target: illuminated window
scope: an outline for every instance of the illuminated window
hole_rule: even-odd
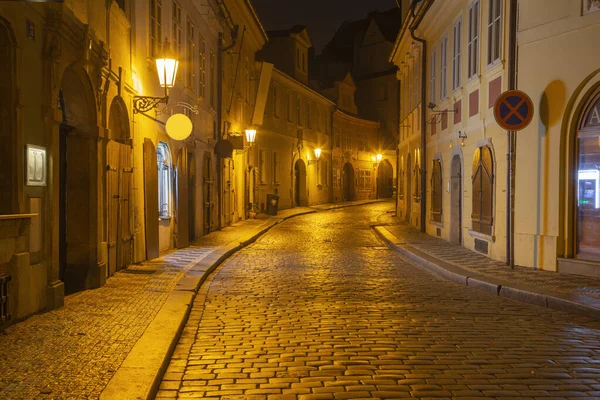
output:
[[[371,170],[367,169],[359,169],[358,184],[358,190],[365,191],[370,191],[371,189]]]
[[[156,153],[157,153],[158,179],[159,218],[171,218],[172,204],[171,200],[172,196],[172,165],[170,151],[168,145],[164,142],[159,142]]]

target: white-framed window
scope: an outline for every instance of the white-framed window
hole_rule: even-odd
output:
[[[301,109],[301,103],[300,96],[298,96],[297,99],[296,103],[297,115],[297,124],[300,126],[302,126]]]
[[[363,133],[362,133],[358,135],[358,151],[366,152],[367,150],[367,142],[366,135]]]
[[[158,178],[158,192],[159,218],[170,218],[172,210],[172,164],[169,146],[164,142],[159,142],[156,150],[157,156]]]
[[[440,50],[440,100],[446,99],[447,95],[447,71],[448,51],[447,53],[448,47],[448,35],[443,35],[445,36],[441,39]]]
[[[173,1],[172,22],[172,33],[174,49],[176,55],[179,56],[181,55],[182,39],[182,18],[181,7],[177,1]]]
[[[187,36],[186,34],[187,62],[186,70],[187,72],[187,81],[186,83],[188,88],[195,90],[196,83],[195,62],[195,29],[194,25],[189,17],[187,20],[186,30]]]
[[[199,69],[199,86],[198,93],[199,97],[204,98],[206,97],[206,43],[202,35],[199,33],[199,55],[198,59]],[[211,79],[213,79],[212,76],[212,71],[211,74]]]
[[[430,100],[435,103],[436,95],[436,51],[435,48],[431,54],[430,65]]]
[[[420,61],[421,57],[418,51],[415,58],[413,76],[414,81],[413,86],[413,108],[417,107],[419,103],[420,91],[420,84],[421,84],[420,80],[421,76],[420,71],[421,64]]]
[[[461,87],[461,83],[462,57],[461,53],[462,41],[462,16],[454,23],[453,30],[453,83],[452,87],[454,91],[455,90]]]
[[[264,150],[259,150],[259,182],[262,184],[266,184],[267,182],[266,158],[266,151]]]
[[[501,35],[502,4],[502,0],[489,0],[488,25],[488,65],[494,63],[500,59]]]
[[[479,17],[479,0],[474,0],[469,7],[469,20],[468,43],[468,77],[470,79],[478,75],[479,71],[479,32],[480,28]]]
[[[371,170],[367,169],[359,169],[358,186],[358,190],[365,191],[370,191],[371,189]]]
[[[407,114],[411,112],[414,107],[413,106],[413,95],[412,97],[414,82],[413,83],[414,69],[414,64],[410,61],[409,60],[408,80],[408,84],[407,88],[408,92],[406,98],[407,96],[408,102],[408,107]]]
[[[278,152],[273,152],[273,182],[276,183],[280,183],[280,175],[279,171],[280,167],[280,157]]]
[[[149,0],[150,22],[150,27],[149,31],[150,35],[150,41],[149,45],[150,55],[151,58],[155,58],[159,55],[161,51],[162,29],[162,0]]]

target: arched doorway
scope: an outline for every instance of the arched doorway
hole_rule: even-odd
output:
[[[412,205],[413,196],[412,185],[412,168],[411,157],[410,152],[407,157],[406,169],[405,170],[406,181],[405,190],[406,190],[405,199],[406,208],[405,215],[405,221],[411,223]]]
[[[123,99],[119,97],[115,97],[111,104],[109,116],[109,140],[106,151],[106,190],[107,196],[106,205],[106,219],[108,254],[108,261],[107,276],[112,276],[115,272],[124,268],[131,264],[133,251],[133,232],[131,228],[132,196],[132,182],[133,168],[132,168],[129,121],[127,109]]]
[[[213,229],[214,191],[214,181],[213,172],[212,157],[210,152],[205,152],[204,156],[202,172],[203,176],[203,233],[207,234],[214,230]]]
[[[306,167],[304,161],[300,159],[296,161],[294,169],[294,181],[295,185],[294,196],[294,200],[295,206],[307,206],[306,183]]]
[[[97,201],[99,192],[98,187],[98,167],[97,158],[98,146],[96,122],[96,110],[94,92],[88,76],[82,68],[70,67],[64,71],[58,101],[62,116],[62,122],[59,129],[59,275],[65,286],[65,293],[68,294],[100,285],[99,279],[105,279],[106,271],[101,278],[98,262],[98,230],[92,228],[99,223]]]
[[[577,217],[575,221],[576,231],[575,256],[580,259],[594,261],[600,261],[600,172],[599,168],[600,162],[600,91],[591,98],[583,111],[577,135],[576,152],[577,152],[576,163],[575,205]]]
[[[462,243],[462,162],[460,156],[457,154],[453,156],[451,164],[451,173],[450,214],[450,242],[460,244]]]
[[[348,162],[344,164],[343,171],[343,201],[350,201],[355,200],[355,172],[353,167],[351,163]]]
[[[378,168],[377,185],[377,198],[391,198],[393,195],[393,168],[391,164],[388,160],[382,160],[379,164]]]
[[[17,196],[19,189],[17,174],[17,166],[19,150],[17,145],[16,126],[16,105],[15,101],[16,81],[15,55],[16,43],[10,24],[0,16],[0,60],[0,72],[5,79],[0,79],[0,138],[2,142],[0,149],[0,181],[3,187],[0,199],[0,214],[11,214],[18,213],[17,204]]]

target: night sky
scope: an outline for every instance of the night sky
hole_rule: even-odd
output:
[[[366,17],[369,12],[375,10],[384,11],[396,6],[396,0],[251,0],[254,7],[262,23],[266,30],[279,30],[288,29],[297,24],[307,25],[316,53],[319,54],[322,49],[332,37],[344,20],[358,20]]]

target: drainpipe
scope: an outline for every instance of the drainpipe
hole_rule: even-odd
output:
[[[426,185],[427,181],[426,166],[427,153],[426,152],[426,103],[426,86],[427,44],[426,40],[415,35],[415,32],[424,15],[427,10],[424,10],[419,19],[409,27],[412,39],[422,44],[421,65],[421,154],[420,158],[421,178],[421,187],[420,200],[421,204],[420,221],[420,232],[426,232],[426,212],[427,208],[426,199]],[[411,11],[413,18],[416,18],[415,11],[415,7],[421,0],[413,0],[411,7]]]
[[[507,178],[507,193],[506,200],[507,204],[506,225],[507,236],[506,249],[506,260],[511,269],[514,269],[514,236],[515,232],[514,225],[515,185],[516,144],[516,131],[508,131]],[[508,89],[513,90],[517,88],[517,7],[518,0],[510,0],[509,7],[509,44]]]

